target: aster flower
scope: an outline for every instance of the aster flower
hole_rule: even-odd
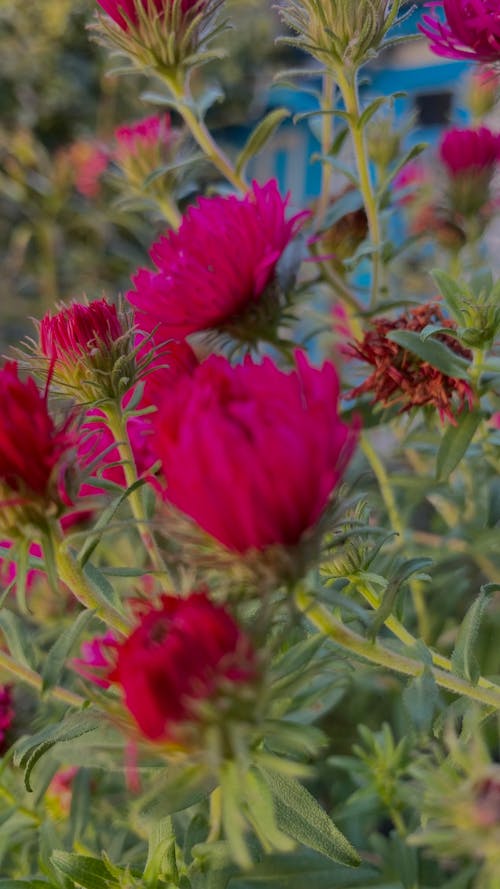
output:
[[[88,303],[74,301],[68,305],[61,304],[55,314],[47,313],[38,325],[38,342],[32,345],[33,351],[43,360],[39,369],[48,371],[52,385],[64,394],[71,396],[81,403],[91,402],[105,398],[118,399],[135,381],[137,373],[133,342],[134,333],[131,320],[119,313],[115,305],[102,298]]]
[[[94,141],[81,139],[73,143],[59,152],[58,160],[68,166],[75,189],[84,197],[90,200],[98,198],[101,188],[101,178],[107,168],[109,161],[109,154],[106,148]]]
[[[128,299],[136,307],[138,324],[161,322],[172,338],[181,339],[194,332],[213,329],[226,331],[244,339],[254,340],[269,334],[269,330],[275,328],[281,315],[277,267],[285,249],[296,234],[308,213],[303,211],[286,220],[286,210],[289,198],[281,198],[275,179],[261,186],[253,182],[251,191],[242,199],[235,196],[200,198],[197,204],[188,209],[177,232],[171,231],[152,247],[150,255],[158,271],[142,269],[132,278],[136,289],[128,294]]]
[[[232,553],[241,555],[255,550],[262,560],[262,551],[288,548],[297,553],[294,570],[301,571],[300,545],[315,539],[314,530],[326,509],[354,448],[356,436],[340,419],[337,412],[339,385],[334,366],[327,362],[319,369],[311,367],[303,354],[297,353],[295,369],[288,373],[279,370],[269,358],[258,364],[247,358],[242,365],[233,366],[223,357],[211,356],[194,371],[190,378],[181,380],[160,407],[153,419],[156,435],[152,438],[168,484],[163,496],[167,501],[190,518]]]
[[[388,318],[375,319],[372,323],[372,329],[367,332],[362,341],[356,341],[350,348],[352,356],[370,364],[375,369],[364,382],[349,394],[353,398],[368,393],[373,394],[373,402],[388,407],[399,404],[401,413],[416,407],[433,406],[438,410],[441,420],[447,419],[452,423],[456,423],[452,406],[454,401],[458,402],[458,412],[467,404],[472,407],[472,390],[467,382],[447,375],[388,338],[388,334],[399,329],[420,333],[427,325],[436,324],[453,329],[453,322],[445,318],[437,304],[425,304],[393,320]],[[471,351],[462,347],[452,336],[440,334],[438,339],[456,354],[464,358],[472,359]]]
[[[0,391],[3,409],[0,425],[0,497],[2,505],[0,524],[7,537],[15,538],[25,523],[33,524],[44,523],[47,515],[54,511],[59,512],[68,501],[65,477],[70,461],[70,452],[74,444],[74,435],[69,432],[69,421],[57,427],[49,413],[46,395],[41,394],[33,378],[20,379],[17,362],[7,362],[0,371]]]
[[[443,2],[431,2],[426,5],[433,9],[440,10],[444,15],[444,20],[436,15],[424,15],[419,30],[430,40],[430,49],[438,55],[454,59],[464,59],[488,64],[500,61],[500,18],[497,0],[443,0]]]
[[[257,678],[256,657],[249,640],[226,609],[211,602],[204,592],[196,592],[185,598],[168,595],[161,596],[160,608],[155,608],[150,602],[142,605],[136,629],[123,641],[99,639],[87,645],[84,659],[86,671],[95,672],[94,681],[118,686],[122,691],[125,705],[133,717],[142,735],[154,742],[177,742],[183,737],[186,724],[199,722],[204,716],[199,704],[216,703],[218,698],[238,694],[238,688],[249,684]]]
[[[474,216],[489,202],[491,183],[500,158],[500,135],[494,133],[484,126],[478,129],[451,129],[443,135],[439,149],[440,157],[448,176],[448,196],[452,210],[464,216]]]

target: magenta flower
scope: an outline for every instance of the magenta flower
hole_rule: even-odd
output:
[[[142,6],[144,10],[151,18],[162,18],[173,5],[173,0],[97,0],[99,5],[116,23],[122,30],[128,31],[131,26],[135,26],[139,23],[138,7]],[[187,16],[192,10],[197,12],[203,8],[205,0],[181,0],[180,7],[182,16]]]
[[[488,175],[492,175],[500,158],[500,135],[493,133],[486,127],[481,127],[477,129],[460,129],[456,128],[446,131],[440,143],[440,157],[450,176],[454,177],[487,171]]]
[[[131,157],[157,150],[163,144],[168,144],[177,133],[171,127],[169,114],[161,115],[154,115],[131,124],[122,126],[116,129],[115,136],[117,145],[116,154],[118,161],[122,163]]]
[[[443,2],[429,2],[427,6],[440,8],[444,13],[444,20],[434,15],[424,15],[419,29],[430,41],[430,49],[438,55],[454,59],[464,59],[485,63],[493,63],[500,60],[500,8],[497,0],[443,0]]]
[[[276,280],[276,267],[286,247],[297,233],[309,212],[305,211],[285,219],[289,197],[281,198],[275,179],[261,186],[254,182],[251,190],[243,199],[235,196],[200,198],[197,204],[188,209],[177,232],[170,231],[153,246],[150,255],[158,270],[140,269],[133,279],[135,290],[128,294],[128,299],[137,308],[137,324],[161,322],[172,338],[181,339],[194,332],[211,329],[232,329],[239,324],[245,331],[245,322],[251,325],[249,315],[266,309],[266,304],[273,301],[270,291]]]
[[[4,753],[7,748],[7,734],[12,724],[14,717],[13,701],[11,687],[7,685],[0,685],[0,756]]]
[[[167,484],[164,497],[230,550],[239,554],[251,549],[261,550],[274,544],[293,546],[321,517],[353,451],[356,437],[352,430],[340,420],[337,410],[339,384],[334,366],[327,362],[319,369],[311,367],[302,353],[297,353],[295,369],[288,373],[279,370],[269,358],[258,364],[247,358],[243,365],[233,366],[223,357],[211,356],[188,377],[180,380],[153,417],[156,433],[152,441],[162,462]]]

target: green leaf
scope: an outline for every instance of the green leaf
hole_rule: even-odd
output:
[[[0,630],[3,633],[5,642],[12,656],[19,662],[30,669],[33,669],[34,663],[34,657],[32,648],[29,641],[29,635],[25,624],[15,613],[3,609],[0,613]]]
[[[63,874],[71,879],[84,889],[112,889],[119,886],[117,879],[111,873],[103,860],[99,859],[62,851],[54,851],[51,857],[51,861],[54,867]]]
[[[451,660],[454,671],[459,676],[466,679],[474,684],[478,681],[480,674],[480,668],[474,651],[477,641],[482,619],[492,593],[491,584],[486,587],[482,587],[479,595],[470,607],[465,616],[460,627]],[[499,585],[495,585],[495,590],[499,589]]]
[[[460,379],[468,379],[469,362],[457,355],[443,343],[434,339],[422,340],[419,333],[406,330],[396,330],[387,334],[387,338],[416,355],[422,360],[449,376]]]
[[[28,879],[24,880],[8,879],[0,879],[0,889],[60,889],[53,884],[45,881],[36,879],[32,880]]]
[[[185,767],[168,767],[166,774],[157,780],[153,791],[140,801],[141,815],[157,819],[166,817],[176,812],[181,811],[208,797],[217,784],[217,780],[204,764],[197,764]]]
[[[270,788],[275,803],[277,826],[298,842],[342,864],[358,867],[360,861],[358,854],[341,832],[337,828],[312,795],[298,782],[281,774],[265,769],[261,769],[263,775]]]
[[[101,721],[94,712],[87,710],[80,713],[72,714],[63,721],[45,728],[30,737],[21,739],[14,747],[14,764],[26,769],[24,778],[26,789],[31,792],[30,776],[34,767],[41,757],[51,749],[55,744],[72,740],[93,731],[99,727]]]
[[[432,725],[435,711],[439,701],[439,691],[433,676],[431,669],[427,666],[423,671],[421,675],[411,680],[403,693],[403,703],[410,717],[411,721],[419,732],[424,733],[428,732]]]
[[[452,315],[459,325],[464,325],[465,321],[460,305],[461,301],[464,296],[464,292],[462,288],[452,277],[442,270],[436,269],[431,271],[431,276],[435,281]]]
[[[264,860],[255,864],[247,874],[234,876],[228,884],[228,889],[304,889],[309,886],[313,889],[350,889],[356,887],[363,889],[374,888],[380,889],[380,878],[374,870],[365,865],[355,870],[331,862],[328,858],[308,850],[298,850],[294,854],[266,856]],[[392,889],[399,889],[395,883]]]
[[[391,170],[387,177],[381,184],[378,191],[378,196],[379,202],[383,202],[391,183],[403,167],[410,161],[422,153],[427,148],[427,144],[423,143],[419,143],[410,149]]]
[[[441,482],[447,480],[451,472],[457,467],[467,450],[482,419],[482,414],[478,411],[464,411],[458,420],[456,426],[449,425],[444,434],[439,447],[436,460],[436,479]]]
[[[78,561],[84,566],[99,543],[104,532],[120,506],[133,491],[145,485],[145,479],[138,479],[130,486],[121,492],[119,496],[102,512],[98,521],[93,528],[91,533],[87,535],[86,541],[78,555]]]
[[[249,160],[259,153],[273,135],[280,125],[282,121],[290,116],[290,110],[283,108],[278,108],[270,112],[262,119],[249,136],[245,144],[236,161],[235,167],[237,174],[242,174]]]
[[[42,690],[45,691],[59,684],[66,661],[76,640],[94,615],[94,611],[82,611],[71,624],[69,628],[65,630],[60,634],[47,654],[42,673]]]

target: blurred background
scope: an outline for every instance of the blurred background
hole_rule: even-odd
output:
[[[147,249],[165,223],[155,213],[128,207],[119,200],[113,177],[113,133],[117,126],[155,112],[139,98],[147,85],[145,78],[113,76],[113,63],[86,30],[95,12],[94,0],[31,0],[28,9],[24,0],[0,0],[0,346],[16,340],[30,328],[28,316],[39,316],[59,300],[85,294],[91,298],[126,291],[132,271],[146,260]],[[314,91],[320,84],[319,76],[300,83],[298,91],[278,72],[312,64],[295,50],[273,41],[284,30],[275,9],[265,0],[230,0],[227,10],[235,25],[224,37],[227,58],[203,69],[196,75],[226,95],[212,106],[207,119],[229,151],[241,147],[251,127],[272,107],[284,105],[303,118],[296,122],[291,118],[284,123],[271,144],[254,162],[252,174],[261,181],[276,175],[283,190],[291,190],[294,205],[303,206],[314,201],[320,190],[320,164],[313,159],[319,148],[317,131],[321,118],[307,115],[318,106]],[[466,121],[467,63],[442,61],[431,55],[423,38],[383,53],[366,72],[364,96],[406,92],[394,101],[392,113],[375,119],[373,135],[397,131],[405,149],[423,140],[435,145],[444,126]],[[413,33],[421,11],[417,8],[401,28],[402,33]],[[346,179],[338,172],[333,179],[333,192],[345,189]],[[349,153],[347,141],[341,152]]]

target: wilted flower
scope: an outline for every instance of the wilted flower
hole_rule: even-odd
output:
[[[159,68],[163,74],[175,78],[181,69],[197,65],[196,57],[213,35],[215,29],[211,26],[214,15],[222,0],[96,0],[108,17],[100,15],[97,29],[107,42],[125,52],[141,67]]]
[[[450,205],[454,211],[467,216],[475,215],[483,208],[490,198],[490,185],[500,157],[500,135],[495,134],[485,127],[477,129],[451,129],[444,134],[440,144],[440,158],[446,169],[448,176],[448,188]]]
[[[10,728],[14,718],[14,713],[11,687],[7,685],[0,685],[0,756],[5,752],[7,744],[7,734]]]
[[[167,480],[166,499],[232,552],[240,554],[273,546],[295,547],[305,533],[313,529],[326,509],[354,448],[356,435],[338,416],[339,383],[333,365],[327,362],[319,369],[311,367],[303,354],[297,353],[295,369],[288,373],[279,370],[269,358],[257,365],[248,357],[242,365],[232,366],[224,357],[212,356],[199,366],[188,379],[181,379],[154,417],[156,432],[153,440]]]
[[[134,383],[137,372],[133,344],[134,334],[131,321],[119,313],[115,305],[103,299],[88,303],[75,301],[67,305],[61,304],[56,314],[47,313],[39,323],[39,341],[34,350],[45,360],[45,369],[50,375],[52,384],[81,403],[96,401],[105,397],[118,398]]]
[[[472,407],[472,391],[468,382],[447,375],[387,337],[392,331],[403,330],[420,333],[427,325],[436,324],[452,329],[456,326],[444,316],[436,304],[425,304],[393,320],[388,318],[375,319],[372,323],[372,329],[367,332],[362,341],[356,341],[351,347],[352,356],[367,362],[374,367],[373,373],[359,386],[350,393],[352,398],[367,393],[373,393],[373,402],[386,407],[400,404],[400,412],[429,405],[436,407],[442,420],[446,419],[455,422],[451,404],[455,398],[458,402],[458,412],[467,404]],[[472,358],[471,351],[462,347],[453,337],[440,333],[438,339],[457,355],[468,359]]]
[[[70,434],[68,422],[57,427],[49,413],[46,396],[40,393],[34,379],[29,377],[24,381],[19,378],[17,362],[8,361],[0,371],[0,392],[3,408],[0,426],[0,494],[2,505],[0,516],[0,526],[8,538],[15,538],[25,523],[36,524],[43,523],[52,510],[58,512],[68,499],[64,477],[69,463],[69,451],[74,445],[74,436]]]
[[[299,46],[317,58],[320,62],[341,72],[343,77],[346,68],[357,69],[377,54],[390,27],[394,24],[400,5],[399,0],[323,0],[284,0],[280,7],[282,17],[286,24],[300,36],[296,38],[287,38],[286,42]]]
[[[134,718],[142,734],[152,741],[175,742],[184,739],[184,724],[201,722],[208,702],[216,711],[218,699],[238,696],[238,688],[252,682],[257,676],[256,657],[249,639],[224,607],[212,603],[204,592],[197,592],[185,598],[167,595],[161,596],[161,608],[156,608],[150,603],[142,605],[138,625],[127,639],[104,647],[103,640],[91,651],[101,686],[104,680],[121,688],[126,706]],[[108,659],[107,676],[101,662],[101,656]],[[86,670],[90,662],[86,657]]]
[[[337,272],[342,275],[345,270],[344,261],[352,257],[368,235],[368,222],[365,209],[362,207],[345,214],[338,219],[322,233],[317,242],[322,261],[332,265]]]
[[[275,179],[262,186],[254,182],[251,190],[244,198],[226,197],[200,198],[197,204],[188,209],[177,232],[170,231],[151,248],[150,255],[158,271],[141,270],[132,278],[136,289],[128,294],[128,299],[137,308],[137,324],[161,322],[172,338],[181,339],[193,332],[212,329],[223,330],[250,341],[268,335],[270,327],[274,329],[280,317],[280,296],[276,273],[278,262],[308,213],[302,212],[286,219],[287,198],[281,198]]]
[[[456,59],[465,59],[485,63],[493,63],[500,60],[500,23],[497,0],[443,0],[443,2],[429,2],[428,6],[444,12],[444,19],[434,15],[424,15],[419,29],[430,41],[431,50],[441,56]]]

